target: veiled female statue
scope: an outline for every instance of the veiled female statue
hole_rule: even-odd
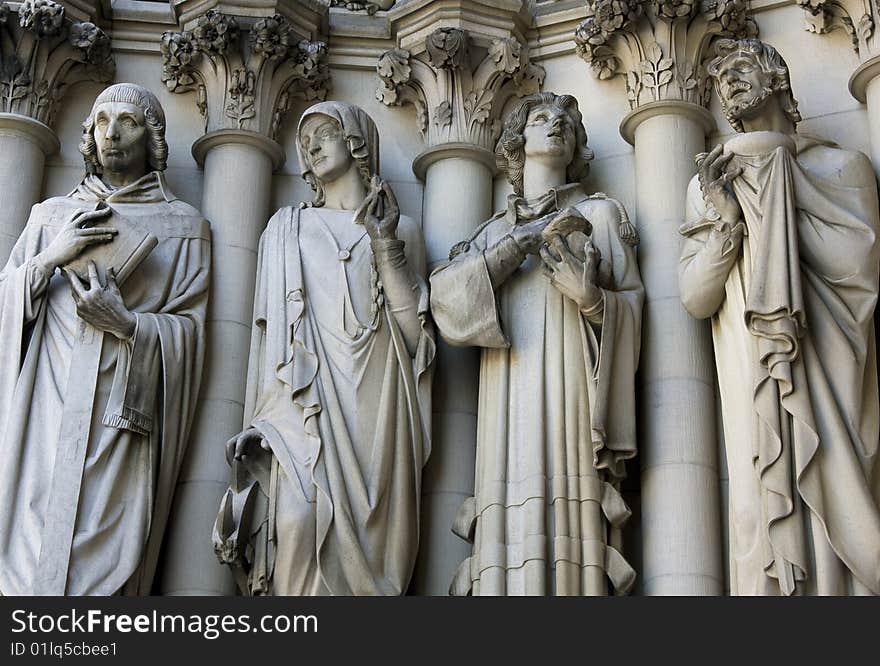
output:
[[[248,380],[245,429],[226,445],[234,477],[216,520],[215,547],[221,560],[233,565],[244,593],[283,595],[400,595],[406,591],[418,548],[421,473],[430,451],[430,369],[435,350],[429,318],[423,239],[415,221],[400,214],[392,189],[378,178],[379,148],[375,123],[362,109],[342,102],[324,102],[306,110],[296,132],[302,175],[316,192],[312,204],[281,209],[273,216],[261,238]]]

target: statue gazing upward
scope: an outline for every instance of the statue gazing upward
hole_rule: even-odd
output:
[[[617,593],[627,592],[636,574],[620,553],[620,528],[631,513],[618,492],[627,459],[635,456],[634,375],[638,363],[643,290],[632,245],[638,238],[620,204],[602,194],[587,195],[582,184],[593,156],[574,97],[543,93],[525,97],[506,119],[496,155],[514,189],[506,209],[481,225],[473,236],[453,247],[449,261],[431,274],[431,306],[439,330],[451,344],[482,346],[475,495],[464,503],[456,520],[455,532],[473,543],[473,554],[461,565],[450,590],[455,594],[492,595],[605,595],[609,577]]]

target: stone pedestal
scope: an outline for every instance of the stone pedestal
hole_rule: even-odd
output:
[[[196,420],[193,427],[188,453],[179,480],[166,546],[166,563],[161,584],[162,594],[225,595],[235,593],[230,570],[218,562],[212,550],[211,532],[221,497],[229,484],[229,468],[225,459],[225,441],[242,429],[245,385],[252,321],[254,289],[259,238],[270,216],[272,172],[284,163],[284,152],[278,144],[260,134],[244,130],[219,130],[205,135],[194,143],[192,153],[205,172],[201,210],[212,225],[213,270],[207,324],[208,347]]]
[[[0,113],[0,200],[0,266],[4,265],[29,216],[30,209],[41,197],[45,159],[56,152],[61,145],[54,131],[41,122],[26,116],[12,113]]]
[[[677,275],[680,243],[679,226],[684,222],[687,185],[695,172],[694,156],[705,150],[705,137],[714,127],[712,115],[694,103],[670,100],[643,105],[623,119],[620,134],[635,147],[636,211],[640,235],[639,260],[646,291],[643,325],[639,438],[642,468],[643,590],[646,595],[720,595],[723,590],[723,578],[714,393],[714,361],[709,323],[691,318],[680,303]]]
[[[452,347],[439,339],[435,367],[433,401],[433,448],[423,479],[421,544],[412,586],[415,594],[446,595],[458,565],[471,554],[471,545],[452,533],[451,526],[462,501],[473,494],[479,375],[479,349]],[[468,238],[479,224],[491,216],[494,163],[493,153],[472,144],[450,143],[425,151],[414,160],[414,172],[425,184],[423,226],[429,270],[446,261],[452,245]]]

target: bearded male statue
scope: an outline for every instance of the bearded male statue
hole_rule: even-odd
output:
[[[877,453],[880,422],[874,319],[878,290],[878,196],[872,165],[863,154],[842,149],[827,140],[796,132],[800,117],[790,83],[788,66],[776,50],[759,40],[720,40],[709,69],[727,117],[738,134],[699,159],[698,174],[690,184],[680,271],[681,300],[694,317],[711,318],[729,472],[730,592],[740,595],[843,595],[880,593],[880,471]]]
[[[506,209],[481,225],[473,236],[452,248],[449,261],[431,273],[431,307],[440,332],[452,344],[482,347],[479,400],[475,496],[464,503],[455,521],[455,532],[473,543],[473,552],[457,572],[450,591],[458,595],[602,595],[610,589],[623,594],[633,585],[635,573],[620,552],[620,529],[631,513],[618,492],[627,460],[636,455],[634,376],[638,364],[643,289],[633,248],[638,238],[621,204],[601,194],[587,195],[583,185],[592,155],[575,98],[543,92],[523,99],[505,120],[495,157],[514,189]]]
[[[116,84],[101,92],[83,126],[81,150],[88,174],[72,193],[36,205],[0,276],[0,494],[0,591],[4,595],[85,595],[148,594],[198,392],[204,349],[204,322],[209,280],[210,240],[208,225],[197,210],[173,196],[163,177],[168,152],[163,109],[152,92],[134,84]]]
[[[240,587],[245,594],[300,595],[402,595],[407,589],[418,549],[421,473],[430,451],[430,385],[434,343],[428,308],[424,246],[419,226],[401,214],[390,186],[378,179],[379,151],[378,134],[373,120],[357,106],[335,101],[313,105],[302,115],[296,136],[302,174],[316,193],[312,204],[282,208],[271,219],[261,238],[245,411],[245,429],[227,443],[227,458],[232,466],[232,485],[222,501],[213,540],[220,561],[232,565]]]

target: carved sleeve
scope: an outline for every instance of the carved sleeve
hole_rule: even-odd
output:
[[[410,354],[415,355],[422,329],[420,316],[427,309],[423,306],[427,301],[427,284],[417,273],[424,270],[423,250],[420,246],[420,240],[414,230],[407,229],[408,240],[388,239],[379,239],[371,242],[371,246],[387,302],[386,305],[400,327]],[[415,267],[408,259],[406,249],[412,256],[419,255],[415,262]]]
[[[484,253],[486,265],[492,285],[493,290],[497,290],[522,263],[526,255],[512,236],[508,234],[503,237]]]
[[[33,226],[29,224],[14,246],[5,267],[0,273],[0,291],[5,284],[10,282],[14,273],[20,273],[22,277],[24,304],[24,324],[32,321],[37,315],[42,298],[54,273],[42,261],[39,254],[35,254],[36,244],[40,234],[31,234]]]
[[[744,226],[742,222],[732,225],[717,221],[707,220],[705,207],[695,178],[688,189],[687,221],[680,231],[684,235],[679,266],[680,298],[685,309],[695,318],[708,318],[715,314],[723,302],[728,274],[739,256]]]
[[[501,279],[503,270],[511,272],[520,264],[510,257],[515,253],[508,242],[515,244],[512,238],[506,237],[487,250],[488,231],[491,227],[487,225],[476,237],[453,248],[450,261],[437,268],[430,276],[431,292],[431,309],[434,320],[444,338],[452,345],[497,348],[509,347],[509,342],[502,329],[501,320],[495,293],[496,281]],[[493,278],[491,264],[497,271]],[[511,270],[510,263],[516,263]]]

